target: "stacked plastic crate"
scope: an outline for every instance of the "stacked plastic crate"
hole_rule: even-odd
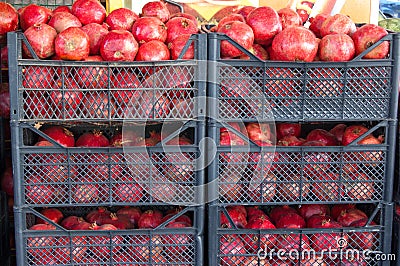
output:
[[[377,254],[390,254],[393,213],[393,180],[395,161],[399,64],[399,35],[390,34],[382,40],[390,41],[390,57],[382,60],[361,60],[362,55],[349,62],[287,62],[261,61],[224,35],[209,33],[209,96],[214,102],[210,107],[209,135],[216,143],[216,154],[208,169],[209,182],[213,183],[209,207],[209,265],[369,265],[390,264],[390,258],[379,260]],[[338,123],[368,125],[369,130],[347,146],[281,146],[262,142],[259,137],[273,131],[276,125],[284,122],[301,124],[303,128],[322,128],[329,130]],[[354,207],[368,214],[363,223],[352,226],[334,223],[337,216],[332,212]],[[296,222],[301,209],[311,204],[321,206],[314,209],[315,213],[331,214],[318,224]],[[249,56],[250,60],[236,60],[220,59],[221,41],[227,41],[239,48]],[[386,136],[381,145],[362,145],[357,142],[369,134]],[[263,211],[265,217],[249,223],[249,215]],[[281,211],[287,219],[278,224],[274,216]],[[257,130],[248,128],[251,123],[262,127]],[[329,210],[323,210],[322,206],[328,206]]]
[[[22,57],[22,44],[29,46],[21,32],[8,34],[10,84],[11,92],[11,125],[15,199],[14,207],[17,265],[119,265],[123,264],[142,265],[202,265],[203,227],[204,222],[201,186],[204,182],[204,171],[201,167],[201,141],[205,134],[204,103],[206,74],[203,68],[207,38],[204,34],[193,35],[187,45],[194,43],[196,60],[181,60],[156,62],[86,62],[28,59]],[[110,228],[94,224],[80,230],[71,230],[65,225],[48,218],[42,211],[55,208],[61,211],[64,217],[71,216],[87,218],[90,212],[109,212],[108,221],[114,219],[113,213],[124,212],[126,205],[151,217],[140,226],[136,218]],[[97,144],[93,146],[78,144],[78,139],[86,134],[118,139],[113,146]],[[66,138],[72,135],[76,145],[69,145],[52,135],[55,128],[62,128],[61,135]],[[157,145],[150,145],[146,140],[156,130],[162,139]],[[181,143],[182,138],[189,141]],[[160,221],[159,210],[163,216]]]

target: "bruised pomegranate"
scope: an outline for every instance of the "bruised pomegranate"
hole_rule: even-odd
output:
[[[21,11],[19,15],[19,20],[20,26],[23,31],[27,30],[29,27],[35,24],[47,24],[51,17],[52,13],[52,12],[49,8],[42,6],[37,5],[32,3],[24,7]]]
[[[34,24],[27,29],[24,34],[36,55],[40,58],[43,59],[50,57],[55,54],[55,41],[57,34],[56,30],[52,27],[46,24]],[[29,58],[33,57],[25,44],[23,44],[23,50],[25,55]]]
[[[131,32],[124,30],[112,30],[107,33],[103,38],[100,44],[100,53],[105,61],[134,61],[134,60],[139,48],[138,42],[135,39]]]
[[[132,34],[139,43],[144,43],[153,40],[157,40],[163,42],[165,42],[167,38],[167,30],[166,26],[159,18],[155,17],[139,17],[134,23],[131,29]]]
[[[90,47],[89,40],[89,36],[79,27],[70,27],[59,33],[55,39],[55,53],[60,59],[65,60],[77,60],[77,61],[85,59],[89,56]]]
[[[16,10],[11,4],[4,2],[0,2],[0,36],[5,34],[9,32],[17,30],[18,26],[19,19],[18,14]]]
[[[62,126],[58,126],[54,125],[54,126],[45,127],[42,131],[46,135],[62,145],[66,147],[73,147],[75,146],[75,142],[74,135],[71,131],[66,128]],[[45,138],[41,137],[39,137],[38,141],[42,141],[46,140]]]
[[[252,28],[244,22],[236,21],[226,22],[221,28],[220,26],[219,32],[225,34],[238,43],[245,49],[250,50],[254,42],[254,34]],[[244,53],[237,48],[227,40],[223,40],[221,43],[221,57],[226,58],[232,58],[240,56]]]
[[[133,11],[128,8],[122,7],[120,8],[115,9],[109,13],[105,20],[105,22],[110,28],[110,30],[124,30],[131,31],[133,23],[140,17]]]
[[[72,14],[74,14],[81,22],[84,25],[91,23],[97,23],[101,24],[105,19],[107,14],[106,11],[105,7],[97,0],[76,0],[72,5],[71,10]]]
[[[80,22],[78,18],[69,12],[56,12],[58,13],[54,13],[48,23],[49,26],[51,26],[59,33],[66,29],[70,27],[82,27],[82,23]]]
[[[91,23],[88,24],[83,26],[81,29],[88,35],[89,39],[89,54],[92,55],[99,55],[100,53],[100,44],[103,38],[109,31],[108,26],[105,24]]]
[[[315,36],[309,29],[299,26],[290,26],[278,33],[274,38],[271,45],[273,52],[275,60],[288,61],[299,61],[312,62],[317,54],[318,48],[318,44],[317,40]]]

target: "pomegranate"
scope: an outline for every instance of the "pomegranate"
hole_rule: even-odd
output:
[[[276,34],[282,31],[282,27],[281,20],[276,10],[270,7],[265,6],[259,7],[255,9],[249,13],[246,19],[247,24],[251,27],[254,33],[254,42],[265,46],[269,45],[272,41]]]
[[[77,61],[85,59],[89,56],[90,47],[89,40],[89,36],[79,27],[70,27],[59,33],[55,39],[55,52],[58,57],[63,60],[77,60]]]
[[[60,118],[70,118],[78,116],[79,107],[83,99],[83,93],[80,88],[75,79],[69,76],[68,75],[65,79],[61,80],[57,80],[50,91],[49,97],[56,116]]]
[[[153,40],[157,40],[163,42],[165,42],[167,38],[167,30],[166,26],[159,18],[155,17],[139,17],[134,23],[131,29],[133,35],[139,44],[147,42]]]
[[[8,47],[6,46],[4,46],[0,48],[0,68],[7,68],[8,66]]]
[[[135,39],[131,32],[124,30],[112,30],[105,35],[100,43],[100,53],[105,61],[134,61],[134,60],[139,48],[138,42]]]
[[[57,34],[56,30],[52,27],[46,24],[34,24],[25,30],[24,34],[36,55],[41,59],[45,59],[50,57],[55,54],[55,41]],[[31,58],[34,56],[29,51],[24,42],[23,47],[23,51],[26,57]]]
[[[105,91],[101,91],[99,92],[94,89],[85,93],[84,100],[81,105],[81,113],[87,118],[101,118],[112,119],[115,114],[116,110],[115,100],[109,97],[110,95]]]
[[[62,145],[66,147],[74,147],[75,143],[74,134],[66,128],[62,126],[58,126],[54,125],[56,126],[48,126],[41,130],[46,135]],[[38,141],[42,141],[46,140],[45,138],[41,137],[39,137]]]
[[[335,204],[337,205],[333,205],[331,209],[331,215],[334,220],[338,220],[337,219],[342,212],[347,210],[350,209],[356,208],[356,205],[354,204]]]
[[[37,5],[32,3],[24,7],[19,15],[19,21],[21,29],[24,31],[35,24],[47,24],[50,19],[52,15],[52,11],[49,8],[42,6]]]
[[[364,232],[359,232],[349,233],[349,237],[350,243],[352,246],[363,250],[372,249],[376,246],[378,238],[379,238],[378,234],[375,232],[366,231]],[[370,221],[372,222],[367,226],[368,218],[364,218],[353,222],[350,225],[350,227],[364,227],[368,228],[368,226],[373,226],[377,225],[374,221]]]
[[[336,146],[338,145],[336,137],[333,134],[326,130],[322,129],[313,129],[307,134],[306,141],[318,141],[322,142],[323,146]]]
[[[368,219],[368,217],[366,213],[356,208],[352,208],[350,209],[344,210],[341,212],[337,218],[337,222],[339,222],[342,226],[347,227],[351,225],[353,223],[358,221],[362,219]]]
[[[258,58],[261,60],[268,60],[269,58],[269,56],[267,50],[263,48],[263,46],[259,44],[255,43],[253,43],[252,47],[249,51],[253,54]],[[251,57],[245,54],[240,56],[240,59],[245,60],[249,60],[250,58]]]
[[[268,162],[270,159],[270,155],[265,155],[262,162],[258,157],[262,155],[256,155],[256,160],[253,152],[251,156],[256,163],[257,164],[253,170],[252,175],[249,179],[248,183],[243,186],[246,193],[246,197],[251,199],[245,199],[255,202],[269,202],[275,197],[277,188],[277,178],[275,174],[270,171],[270,166]],[[264,162],[267,162],[265,166]]]
[[[239,44],[245,49],[249,50],[252,46],[254,42],[254,34],[252,28],[244,22],[235,21],[231,21],[224,24],[219,30],[220,33],[224,33]],[[237,48],[227,40],[223,40],[220,45],[221,51],[221,58],[232,58],[240,56],[244,53]]]
[[[180,215],[176,218],[172,220],[168,223],[168,225],[174,223],[179,223],[186,226],[181,226],[184,227],[191,227],[192,225],[192,221],[190,217],[187,215],[184,214]],[[180,213],[169,213],[163,217],[162,221],[163,223],[174,216]]]
[[[116,214],[119,216],[125,216],[129,218],[131,223],[136,227],[138,226],[138,222],[142,214],[142,211],[137,207],[126,206],[122,208],[117,210]]]
[[[99,131],[95,130],[92,132],[87,132],[80,135],[76,141],[76,146],[79,147],[105,147],[109,146],[109,141],[106,136],[105,136]]]
[[[92,224],[95,223],[99,225],[106,223],[104,221],[110,216],[111,212],[112,211],[107,210],[107,208],[103,207],[99,207],[97,208],[92,210],[86,214],[85,219],[88,222]]]
[[[108,71],[106,67],[88,66],[84,65],[77,70],[74,76],[74,80],[76,80],[79,86],[82,88],[98,89],[106,87],[108,82]],[[103,61],[102,57],[98,55],[90,55],[82,61],[89,62],[99,62]]]
[[[348,61],[354,58],[355,52],[355,48],[354,43],[352,39],[349,35],[342,33],[335,34],[331,34],[324,36],[321,40],[319,44],[318,56],[320,60],[325,61]]]
[[[153,229],[159,226],[162,222],[163,215],[160,211],[156,210],[147,210],[143,212],[138,221],[138,228],[142,229],[147,228],[151,228]]]
[[[176,17],[169,20],[165,23],[165,25],[167,29],[167,34],[166,43],[168,44],[172,42],[175,38],[183,34],[194,34],[198,33],[197,23],[196,25],[192,20],[182,17]]]
[[[227,16],[222,18],[218,23],[216,30],[218,33],[219,31],[225,23],[235,21],[239,21],[245,23],[246,23],[245,18],[240,14],[236,13],[232,13]]]
[[[241,211],[237,208],[227,206],[226,210],[229,216],[236,227],[241,228],[245,228],[247,224],[247,219],[246,214]],[[220,217],[220,219],[221,227],[226,228],[233,228],[233,226],[230,221],[223,212],[221,212]]]
[[[131,222],[129,217],[124,215],[122,215],[120,216],[115,213],[110,213],[108,216],[104,217],[102,225],[103,224],[109,224],[113,225],[119,229],[132,229],[134,228],[134,224]]]
[[[338,173],[330,171],[326,172],[319,172],[313,177],[314,182],[312,188],[312,193],[318,200],[323,201],[339,201],[344,194],[344,190],[342,182],[340,180],[340,176]]]
[[[291,136],[300,137],[301,131],[301,124],[299,123],[276,123],[276,129],[277,139],[280,139],[285,136]]]
[[[192,182],[193,174],[193,164],[192,166],[193,157],[190,153],[184,152],[165,152],[165,159],[166,165],[164,166],[164,170],[166,177],[169,181],[174,182]],[[166,143],[166,145],[175,145],[179,147],[190,146],[194,143],[189,139],[183,136],[177,136]]]
[[[269,234],[261,233],[259,234],[247,234],[243,237],[243,241],[245,245],[246,250],[251,253],[257,252],[261,249],[265,250],[273,247],[276,242],[276,236],[273,234]],[[254,217],[250,219],[245,228],[248,229],[260,229],[264,230],[269,229],[276,229],[276,228],[266,215],[264,216]]]
[[[123,242],[123,236],[116,234],[117,235],[109,234],[101,234],[97,235],[91,235],[88,239],[88,245],[93,248],[90,249],[97,260],[106,261],[110,259],[111,254],[116,253],[121,249],[121,245]],[[98,225],[95,223],[89,228],[92,230],[98,230],[111,231],[118,230],[118,228],[111,224]]]
[[[306,227],[306,223],[304,219],[298,213],[290,212],[288,214],[282,215],[276,220],[275,219],[275,224],[277,228],[298,228],[296,229],[304,228]]]
[[[100,53],[100,44],[105,35],[109,32],[108,26],[106,24],[90,23],[85,25],[84,26],[80,28],[88,35],[89,39],[89,54],[92,55],[99,55]]]
[[[178,59],[186,45],[189,41],[191,34],[182,34],[174,39],[173,41],[168,44],[168,48],[170,49],[171,59],[176,60]],[[195,49],[194,44],[195,43],[191,42],[185,53],[180,59],[189,60],[194,58]]]
[[[163,235],[163,241],[162,241],[165,246],[164,252],[166,253],[165,256],[167,256],[170,261],[179,263],[186,259],[184,254],[187,253],[193,240],[188,234],[179,234],[175,233],[170,235]],[[183,228],[187,227],[187,223],[177,222],[170,222],[165,228]]]
[[[239,265],[243,262],[244,256],[247,252],[245,248],[245,246],[243,242],[239,236],[235,235],[227,235],[220,239],[220,245],[219,250],[221,254],[221,265],[225,266],[232,265]]]
[[[306,221],[312,216],[316,214],[322,214],[329,215],[330,213],[330,208],[325,204],[303,204],[298,207],[298,212]]]
[[[110,28],[110,30],[124,30],[131,31],[132,27],[134,23],[139,17],[135,12],[127,8],[122,7],[120,8],[115,9],[109,13],[105,20],[105,22]]]
[[[306,152],[303,157],[303,160],[308,163],[306,164],[305,164],[303,169],[306,174],[311,177],[318,175],[321,173],[327,172],[330,168],[333,160],[331,156],[332,156],[332,153],[319,150],[315,150],[315,151]],[[304,146],[325,146],[325,144],[321,141],[315,140],[311,140],[313,141],[306,141],[301,145]]]
[[[163,251],[163,245],[162,243],[163,239],[163,235],[152,235],[151,237],[148,235],[136,235],[127,243],[131,244],[126,248],[129,253],[129,257],[132,257],[136,262],[147,263],[143,265],[152,264],[148,261],[150,260],[150,256],[153,263],[157,262],[161,262],[163,258],[161,254]]]
[[[56,240],[55,237],[47,236],[35,236],[33,237],[29,237],[26,239],[27,251],[29,255],[31,255],[34,259],[38,259],[39,260],[44,257],[50,257],[53,251],[52,248],[54,245]],[[57,228],[53,225],[47,224],[36,224],[28,228],[28,230],[39,231],[52,231],[56,229]]]
[[[336,138],[339,146],[340,145],[342,144],[343,135],[345,130],[347,126],[346,124],[341,123],[336,125],[331,129],[328,131],[332,134],[335,135]]]
[[[276,247],[280,250],[284,250],[288,252],[295,250],[301,251],[305,251],[310,249],[310,243],[308,235],[302,234],[280,234],[276,236]]]
[[[105,7],[97,0],[77,0],[73,2],[71,9],[71,13],[75,15],[81,22],[84,25],[91,23],[97,23],[101,24],[105,19],[107,15]]]
[[[151,40],[140,45],[135,59],[137,61],[156,61],[169,60],[170,58],[170,52],[166,44],[163,42],[156,40]]]
[[[317,252],[324,250],[329,250],[342,249],[346,248],[347,244],[348,236],[346,233],[334,232],[330,233],[322,232],[320,233],[315,233],[311,235],[311,245],[313,249]],[[325,219],[320,222],[320,224],[316,224],[313,228],[341,228],[342,226],[341,224],[330,219]]]
[[[85,222],[85,220],[81,217],[73,215],[72,215],[64,218],[60,223],[61,226],[68,230],[74,230],[71,228],[73,228],[79,224],[83,222]]]
[[[135,102],[130,104],[127,109],[133,113],[125,113],[125,117],[132,118],[132,117],[139,118],[143,118],[148,119],[165,117],[169,114],[170,108],[170,99],[162,92],[164,91],[149,89],[151,90],[141,90],[140,94]]]
[[[51,184],[48,184],[48,180],[43,180],[47,178],[42,178],[36,175],[32,175],[27,177],[25,188],[25,201],[30,204],[50,204],[55,200],[58,193],[62,192],[58,190]]]
[[[277,145],[280,146],[302,146],[305,141],[304,139],[300,138],[300,139],[294,136],[285,136],[278,140]]]
[[[230,167],[225,169],[221,175],[220,173],[219,180],[219,194],[220,198],[224,201],[231,202],[237,202],[241,199],[243,191],[243,184],[239,181],[241,181],[241,173],[232,169],[234,167]]]
[[[114,200],[117,202],[124,202],[131,203],[138,202],[142,199],[143,195],[143,190],[142,186],[133,181],[130,180],[132,179],[125,177],[123,177],[118,179],[118,183],[117,183],[112,186],[113,196]]]
[[[344,175],[343,179],[343,183],[346,191],[349,198],[359,200],[369,200],[374,198],[375,197],[374,192],[375,194],[375,182],[371,182],[372,177],[371,179],[367,174],[361,172],[355,171],[357,172],[348,173]]]
[[[142,6],[141,15],[143,17],[156,17],[158,18],[164,23],[168,21],[170,17],[170,13],[165,3],[161,1],[150,1]]]
[[[372,45],[378,41],[389,33],[382,27],[374,24],[365,24],[356,30],[352,36],[351,36],[354,42],[356,55],[360,54],[366,50]],[[381,59],[386,58],[389,52],[389,41],[384,41],[371,51],[366,54],[362,57],[365,59]]]
[[[248,14],[255,9],[257,8],[253,6],[244,6],[242,7],[238,10],[237,9],[236,13],[242,15],[246,20],[248,15]]]
[[[0,100],[1,98],[0,105],[0,117],[6,118],[9,119],[10,117],[10,104],[11,106],[10,98],[10,94],[9,87],[8,83],[3,83],[1,84],[0,85]]]
[[[326,36],[326,35],[338,33],[346,34],[350,36],[356,31],[356,27],[355,23],[351,20],[349,16],[342,14],[339,13],[332,16],[327,17],[322,24],[320,29],[320,33],[322,37]]]
[[[323,213],[316,213],[308,218],[306,222],[308,228],[313,228],[319,225],[325,220],[332,219],[332,218],[329,214]]]
[[[174,18],[175,17],[183,17],[187,19],[192,20],[195,24],[196,25],[200,24],[199,23],[199,20],[196,18],[199,16],[195,16],[195,15],[188,12],[188,10],[187,9],[184,13],[180,12],[172,13],[171,11],[170,19]]]
[[[2,191],[6,192],[6,193],[9,197],[13,197],[14,193],[13,170],[11,166],[9,166],[5,168],[1,175],[0,182],[1,187],[0,185]]]
[[[277,222],[281,215],[282,216],[291,213],[297,213],[297,211],[296,209],[292,207],[287,205],[282,205],[284,206],[277,206],[273,208],[272,209],[269,216],[270,216],[271,220],[275,223]]]
[[[282,167],[286,170],[293,171],[293,173],[289,173],[285,172],[280,174],[280,178],[279,179],[281,183],[277,188],[277,193],[283,201],[297,201],[302,198],[306,198],[310,191],[309,177],[306,175],[301,176],[300,171],[296,166],[288,165]]]
[[[354,125],[350,125],[344,130],[342,138],[342,145],[345,146],[349,145],[349,144],[362,135],[368,132],[368,128],[362,125],[358,124],[352,124]]]
[[[53,9],[53,16],[55,13],[62,12],[67,12],[71,13],[71,10],[69,6],[64,5],[61,5],[57,6],[57,7]]]
[[[54,84],[53,85],[54,81],[55,77],[54,78],[55,72],[54,67],[40,66],[30,66],[23,69],[22,70],[22,85],[26,88],[42,88],[47,90],[48,88],[52,88]],[[44,94],[38,91],[30,91],[30,95],[35,96],[43,95]]]
[[[79,184],[74,184],[72,187],[71,191],[73,201],[77,203],[97,203],[100,199],[101,194],[100,189],[98,184],[81,183]]]
[[[11,4],[4,2],[0,2],[0,36],[4,35],[8,32],[11,32],[17,30],[18,26],[19,19],[18,14],[16,10]]]
[[[57,12],[52,14],[52,16],[48,23],[48,25],[52,27],[59,33],[66,29],[70,27],[82,27],[82,24],[78,18],[69,12]]]
[[[301,26],[302,24],[301,18],[300,17],[298,13],[294,10],[288,7],[286,7],[279,9],[277,12],[280,18],[282,27],[282,30],[288,27],[289,26]]]
[[[51,221],[57,224],[59,224],[64,217],[63,213],[59,210],[61,209],[53,208],[45,208],[40,211],[41,214]],[[47,224],[49,223],[45,220],[39,217],[36,217],[36,224]]]
[[[316,18],[312,17],[310,18],[310,22],[309,29],[315,34],[317,38],[321,38],[322,37],[320,31],[321,27],[323,23],[330,15],[322,13],[323,14],[318,14],[314,17]]]
[[[110,85],[113,90],[113,96],[116,101],[119,107],[120,105],[120,109],[125,110],[129,105],[132,99],[137,99],[141,93],[137,88],[139,88],[141,84],[140,77],[135,73],[128,70],[122,70],[116,74],[111,76],[111,81]],[[129,140],[133,141],[133,138]]]
[[[265,217],[269,218],[265,212],[257,206],[249,206],[244,208],[246,208],[247,218],[249,222],[252,218],[262,217],[260,216],[267,216]]]
[[[317,40],[315,36],[309,29],[299,26],[290,26],[278,33],[274,38],[271,45],[274,55],[274,60],[291,61],[299,61],[312,62],[317,54],[318,48],[318,44]]]

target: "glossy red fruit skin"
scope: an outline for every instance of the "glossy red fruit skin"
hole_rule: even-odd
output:
[[[372,45],[389,33],[384,28],[374,24],[365,24],[356,30],[352,36],[355,46],[355,51],[356,55],[358,55],[367,49]],[[389,52],[389,47],[390,45],[388,41],[383,41],[382,43],[371,51],[366,54],[363,58],[366,59],[381,59],[386,58]]]
[[[240,265],[244,258],[242,255],[246,254],[246,251],[245,246],[241,238],[236,235],[229,235],[220,240],[221,241],[219,249],[221,253],[220,255],[222,256],[221,261],[221,265],[227,266],[230,265]],[[227,256],[229,255],[235,255],[233,256]]]
[[[58,13],[54,13],[48,23],[48,25],[53,27],[57,32],[58,33],[68,28],[69,27],[82,27],[82,24],[76,16],[68,12],[56,12]]]
[[[304,204],[300,206],[299,205],[298,210],[299,214],[306,220],[312,216],[316,214],[322,214],[329,215],[330,213],[330,209],[328,205],[324,204]]]
[[[71,9],[71,13],[75,15],[81,22],[84,25],[91,23],[99,23],[99,24],[103,23],[106,17],[106,10],[104,6],[97,0],[76,0],[72,5]]]
[[[66,147],[74,147],[75,143],[74,134],[66,128],[61,126],[51,126],[43,129],[42,132],[62,145]],[[40,137],[39,137],[38,141],[42,141],[47,139]]]
[[[89,54],[92,55],[99,55],[100,53],[100,44],[105,35],[109,32],[108,26],[106,24],[90,23],[83,26],[82,29],[89,37],[89,43],[90,47]]]
[[[134,23],[139,17],[135,12],[127,8],[122,7],[120,8],[115,9],[109,13],[105,20],[105,22],[110,28],[110,30],[124,30],[131,31],[132,27]]]
[[[247,220],[246,216],[243,212],[236,208],[232,207],[227,207],[226,209],[235,226],[237,226],[239,228],[245,228],[247,224]],[[220,219],[221,227],[224,228],[233,228],[233,226],[230,221],[222,211],[220,215]]]
[[[24,31],[34,24],[45,24],[50,20],[52,13],[52,11],[48,8],[34,4],[29,4],[21,10],[19,21],[21,29]]]
[[[158,40],[162,42],[165,42],[167,38],[167,27],[159,18],[155,17],[141,17],[136,20],[131,29],[132,34],[139,43],[144,43],[153,40]]]
[[[35,53],[40,59],[45,59],[50,57],[55,54],[55,46],[54,44],[57,34],[56,30],[52,27],[46,24],[34,24],[25,30],[24,34]],[[23,44],[23,50],[25,55],[29,58],[33,57],[25,44]]]
[[[89,36],[79,27],[71,27],[66,29],[58,34],[55,40],[55,52],[58,57],[63,60],[74,60],[78,61],[83,60],[89,56],[90,49]]]
[[[310,18],[310,24],[309,29],[315,34],[317,38],[321,38],[322,37],[320,31],[322,24],[325,20],[325,19],[329,17],[329,15],[327,14],[318,14],[314,17],[316,18]]]
[[[227,16],[222,18],[218,23],[216,31],[218,32],[219,30],[225,23],[233,21],[239,21],[245,23],[246,23],[245,19],[241,14],[233,13]]]
[[[254,42],[263,45],[269,45],[276,34],[282,31],[282,26],[280,18],[277,12],[273,8],[269,7],[258,7],[249,13],[246,19],[247,24],[253,29],[254,35]]]
[[[170,19],[170,13],[165,3],[160,1],[151,1],[153,2],[149,2],[144,5],[143,4],[141,15],[143,17],[149,16],[150,17],[158,17],[161,21],[165,23],[166,22]]]
[[[277,123],[276,125],[276,129],[277,139],[280,139],[285,136],[291,136],[300,137],[301,131],[301,124],[299,123]]]
[[[341,212],[339,216],[337,217],[337,221],[343,226],[347,227],[351,225],[351,224],[363,219],[368,219],[368,217],[366,213],[356,208],[352,208],[352,209],[345,210]]]
[[[162,222],[162,220],[163,216],[161,212],[157,210],[148,210],[144,212],[143,213],[140,217],[138,223],[138,228],[143,228],[141,229],[147,228],[151,228],[153,229],[159,226]]]
[[[279,228],[298,228],[298,229],[307,227],[306,226],[306,223],[304,219],[297,213],[288,213],[284,215],[281,215],[275,222],[276,227]]]
[[[184,34],[177,37],[171,42],[167,45],[170,50],[171,58],[173,60],[177,60],[182,52],[185,46],[189,40],[191,34]],[[194,59],[194,55],[195,51],[194,42],[192,42],[189,46],[185,53],[182,57],[181,59],[186,60]]]
[[[71,10],[69,6],[63,5],[59,5],[61,6],[57,6],[54,10],[53,8],[53,14],[60,12],[67,12],[71,13]]]
[[[324,145],[325,146],[336,146],[338,145],[336,137],[333,134],[326,130],[322,129],[312,129],[307,135],[306,141],[321,141]]]
[[[167,28],[167,34],[166,43],[168,44],[172,42],[175,38],[183,34],[194,34],[198,33],[198,29],[197,24],[195,24],[192,20],[182,17],[176,17],[167,21],[165,24]]]
[[[249,13],[255,9],[257,8],[253,6],[244,6],[242,7],[238,10],[236,12],[237,14],[241,14],[245,19],[246,20]]]
[[[56,208],[45,208],[40,211],[41,214],[43,215],[51,221],[57,224],[59,224],[64,217],[63,213],[58,209]],[[48,223],[48,222],[41,218],[37,217],[36,222],[37,223],[49,224]]]
[[[248,234],[244,235],[243,239],[246,249],[250,252],[256,252],[260,249],[264,250],[268,248],[272,248],[276,242],[276,235],[272,234],[267,234],[261,233],[263,234]],[[268,216],[265,215],[257,217],[254,217],[248,221],[248,223],[245,228],[248,229],[276,229],[275,225],[269,220]]]
[[[280,206],[274,207],[271,211],[269,216],[270,216],[271,219],[275,224],[280,217],[280,216],[285,215],[289,213],[296,213],[297,215],[297,210],[294,208],[290,206],[286,205],[282,206]]]
[[[297,26],[290,26],[277,34],[272,41],[271,47],[274,55],[274,59],[280,61],[297,61],[312,62],[317,54],[318,50],[318,43],[316,38],[314,34],[308,29],[303,27]]]
[[[11,4],[4,2],[0,2],[0,36],[7,33],[8,32],[15,31],[18,27],[19,18],[16,10]]]
[[[241,45],[244,49],[248,50],[251,49],[254,42],[254,34],[252,28],[245,23],[237,21],[233,21],[225,23],[220,29],[219,32],[225,34]],[[225,41],[221,41],[221,58],[232,58],[240,56],[244,54],[242,51],[235,47],[229,41],[223,40]]]
[[[281,20],[282,28],[283,29],[287,28],[289,26],[301,26],[302,24],[301,18],[300,17],[298,13],[292,9],[288,7],[286,7],[279,9],[277,12]]]
[[[347,211],[345,210],[356,208],[356,205],[354,204],[336,204],[331,207],[331,215],[334,220],[338,220],[337,219],[342,212],[343,211]]]
[[[344,132],[347,127],[347,125],[342,123],[336,125],[331,129],[328,131],[335,136],[338,142],[338,145],[342,145],[342,141]]]
[[[368,131],[368,128],[362,125],[358,125],[349,125],[344,131],[342,138],[342,145],[345,146],[346,146],[359,137]]]
[[[339,33],[346,34],[350,36],[356,31],[356,26],[354,22],[346,15],[338,13],[325,19],[321,26],[320,31],[321,37],[331,34]]]
[[[108,147],[109,145],[109,141],[106,136],[104,136],[101,132],[97,131],[93,131],[95,132],[87,132],[80,135],[76,141],[76,147]]]
[[[131,32],[124,30],[113,30],[108,33],[104,37],[100,44],[100,54],[105,61],[134,61],[139,48],[138,42],[135,39]]]
[[[336,34],[330,34],[323,37],[319,43],[319,47],[318,56],[321,61],[348,61],[354,58],[355,52],[355,48],[354,43],[352,39],[349,35],[341,33]]]
[[[166,44],[163,42],[156,40],[151,40],[151,41],[144,43],[140,45],[135,59],[137,61],[156,61],[169,60],[170,58],[170,52]]]

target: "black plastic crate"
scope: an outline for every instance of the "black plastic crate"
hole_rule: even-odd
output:
[[[206,71],[204,71],[206,52],[206,34],[193,35],[186,45],[195,44],[195,60],[171,60],[152,62],[102,62],[26,59],[22,58],[22,44],[30,46],[22,32],[8,33],[10,87],[11,91],[12,120],[29,122],[52,121],[58,122],[63,121],[73,122],[84,121],[90,122],[107,121],[141,121],[154,120],[158,121],[182,119],[191,120],[200,120],[205,114],[204,106],[206,87]]]
[[[10,0],[12,1],[6,0],[8,1],[3,1],[1,2],[6,2],[11,4],[11,5],[17,9],[24,7],[30,4],[35,4],[46,7],[52,9],[53,9],[61,5],[65,5],[71,7],[74,1],[75,0]]]
[[[10,244],[9,236],[10,232],[8,207],[7,195],[4,191],[0,191],[0,256],[2,259],[2,265],[9,265],[10,261],[10,248],[9,244]]]
[[[200,156],[199,140],[202,134],[193,122],[182,134],[179,129],[167,137],[165,141],[169,138],[190,132],[194,145],[167,145],[163,143],[153,146],[106,147],[102,148],[92,147],[64,147],[55,142],[53,146],[34,146],[40,135],[48,140],[52,140],[40,130],[30,125],[22,123],[13,129],[16,137],[13,149],[15,205],[19,206],[42,207],[80,205],[96,206],[101,205],[124,205],[133,203],[140,205],[166,204],[181,205],[197,205],[202,204],[202,190],[198,189],[204,182],[204,170],[199,167],[201,162],[196,159]],[[105,136],[109,137],[121,129],[121,125],[106,125],[74,124],[66,127],[77,137],[85,132],[96,130],[102,131]]]
[[[184,214],[194,216],[192,226],[171,228],[167,226],[168,221],[153,229],[88,230],[68,230],[58,224],[48,221],[53,227],[37,230],[29,229],[34,225],[37,218],[41,218],[40,211],[32,208],[25,208],[16,210],[16,242],[17,246],[16,251],[17,265],[148,265],[203,265],[201,226],[203,222],[198,218],[199,208],[189,208],[183,209],[174,215],[175,219]],[[76,215],[82,217],[94,208],[70,208],[68,209],[60,209],[64,214],[64,218],[68,215]]]
[[[398,215],[398,211],[395,211],[393,222],[393,239],[392,246],[397,258],[399,258],[400,254],[400,216]],[[395,205],[395,210],[398,210],[400,206],[396,205]],[[399,265],[399,264],[398,260],[397,262],[392,264],[393,265]]]
[[[268,120],[273,119],[281,121],[362,120],[378,120],[397,117],[398,82],[400,64],[399,55],[399,34],[389,34],[380,40],[390,42],[390,53],[389,58],[380,60],[363,60],[361,55],[349,62],[295,62],[261,61],[256,57],[225,35],[216,33],[208,33],[210,72],[209,96],[214,100],[212,118],[219,121],[250,120]],[[228,41],[250,56],[251,60],[225,59],[220,58],[220,45],[221,41]]]
[[[391,249],[392,237],[392,218],[393,204],[382,204],[372,205],[373,211],[369,215],[367,224],[359,227],[317,228],[301,228],[247,229],[235,227],[231,222],[230,228],[220,226],[220,215],[229,215],[225,208],[214,205],[209,206],[210,225],[209,234],[209,265],[241,265],[245,266],[252,265],[390,265],[396,258]]]
[[[369,134],[386,136],[383,144],[369,145],[361,145],[356,142],[346,146],[260,146],[250,141],[243,134],[243,144],[239,146],[226,146],[219,144],[220,134],[220,128],[225,127],[238,136],[241,134],[228,124],[218,124],[216,128],[216,155],[208,169],[208,180],[215,185],[209,187],[211,191],[208,200],[222,205],[239,204],[265,205],[274,204],[316,203],[323,202],[332,203],[391,202],[393,193],[394,157],[394,140],[391,123],[385,120],[371,125],[369,130],[364,136]],[[320,129],[324,124],[312,125]]]

